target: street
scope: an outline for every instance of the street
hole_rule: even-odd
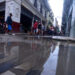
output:
[[[75,36],[75,0],[0,0],[0,75],[75,75]]]
[[[48,39],[41,37],[43,38],[26,37],[22,35],[23,36],[16,35],[14,36],[10,35],[6,35],[4,36],[0,36],[0,39],[2,39],[0,43],[0,75],[75,75],[75,59],[74,61],[75,53],[75,44],[74,42],[66,41],[68,42],[64,41],[59,41]],[[3,40],[4,39],[6,40]]]

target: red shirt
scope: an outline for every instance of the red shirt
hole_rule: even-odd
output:
[[[37,29],[38,26],[38,22],[35,22],[34,25],[34,29]]]

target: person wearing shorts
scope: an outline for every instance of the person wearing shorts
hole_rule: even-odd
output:
[[[10,14],[7,18],[6,22],[8,26],[8,32],[11,32],[12,30],[12,14],[10,12]]]

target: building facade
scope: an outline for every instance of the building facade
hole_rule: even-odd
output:
[[[75,0],[73,0],[72,9],[71,14],[72,12],[71,17],[72,17],[71,22],[71,28],[70,33],[70,37],[74,37],[75,39]]]
[[[75,37],[75,30],[74,32],[75,28],[75,14],[74,16],[75,10],[75,0],[64,0],[64,7],[63,12],[62,25],[62,30],[63,32],[66,36]]]
[[[13,25],[12,24],[13,28],[13,29],[15,32],[19,32],[20,30],[20,24],[24,25],[23,26],[23,29],[26,33],[28,29],[30,31],[33,24],[35,20],[41,21],[45,26],[47,23],[47,19],[48,17],[47,16],[48,12],[52,12],[51,11],[48,4],[47,0],[0,0],[0,20],[4,22],[5,20],[6,22],[6,20],[9,15],[9,13],[12,13],[13,17],[12,15]],[[53,17],[52,19],[51,17],[50,22],[52,22]]]
[[[47,14],[47,26],[49,26],[53,25],[54,19],[54,15],[52,11],[52,9],[50,13],[49,11]]]

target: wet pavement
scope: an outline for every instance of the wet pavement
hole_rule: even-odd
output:
[[[0,75],[75,75],[75,43],[62,41],[60,42],[61,41],[56,41],[48,39],[38,38],[39,39],[35,38],[24,38],[23,40],[19,38],[19,41],[14,41],[8,42],[10,41],[2,42],[0,44]]]

